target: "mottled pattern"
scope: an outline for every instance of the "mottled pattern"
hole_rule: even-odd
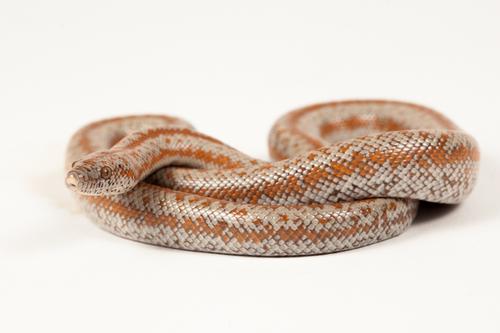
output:
[[[326,253],[350,249],[374,243],[400,234],[408,227],[415,216],[419,200],[446,203],[457,203],[463,200],[473,188],[478,171],[479,155],[476,141],[439,113],[415,104],[386,101],[345,101],[310,106],[287,114],[277,121],[270,134],[269,145],[272,156],[280,161],[270,163],[254,159],[212,138],[195,131],[190,124],[180,119],[162,116],[136,116],[110,119],[90,124],[78,131],[70,141],[66,160],[67,182],[90,217],[102,227],[117,235],[142,242],[183,249],[236,254],[270,256],[287,256]]]

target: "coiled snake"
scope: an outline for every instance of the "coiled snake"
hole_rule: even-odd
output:
[[[66,158],[66,183],[76,194],[86,213],[103,228],[117,235],[133,240],[175,248],[212,252],[261,256],[288,256],[327,253],[360,247],[399,235],[410,225],[416,213],[419,200],[451,204],[461,202],[472,191],[478,171],[479,153],[476,141],[439,113],[419,105],[390,101],[360,100],[336,102],[314,105],[288,113],[277,121],[271,131],[269,139],[270,153],[277,162],[265,162],[250,157],[213,138],[195,131],[189,123],[177,118],[154,115],[120,117],[92,123],[80,129],[70,140]]]

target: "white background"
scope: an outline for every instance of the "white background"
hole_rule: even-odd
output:
[[[426,332],[431,331],[500,332],[500,214],[499,210],[500,70],[500,1],[141,1],[0,1],[0,125],[1,158],[0,169],[0,332],[310,332],[341,331]],[[186,118],[201,130],[259,158],[267,158],[267,134],[274,120],[286,111],[315,102],[350,98],[387,98],[418,102],[441,111],[477,138],[482,150],[482,167],[478,185],[466,202],[454,209],[426,205],[412,227],[400,237],[354,251],[314,257],[269,259],[203,254],[154,247],[121,239],[105,232],[90,222],[78,209],[63,184],[63,155],[70,134],[87,122],[114,115],[142,113],[166,113]]]

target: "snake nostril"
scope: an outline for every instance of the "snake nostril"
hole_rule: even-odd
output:
[[[78,185],[78,177],[76,173],[74,172],[69,172],[66,178],[66,184],[70,189],[75,190],[77,189]]]

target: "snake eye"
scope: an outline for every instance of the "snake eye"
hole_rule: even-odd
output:
[[[111,168],[106,166],[105,166],[100,169],[100,175],[103,179],[107,179],[111,176],[112,172]]]

